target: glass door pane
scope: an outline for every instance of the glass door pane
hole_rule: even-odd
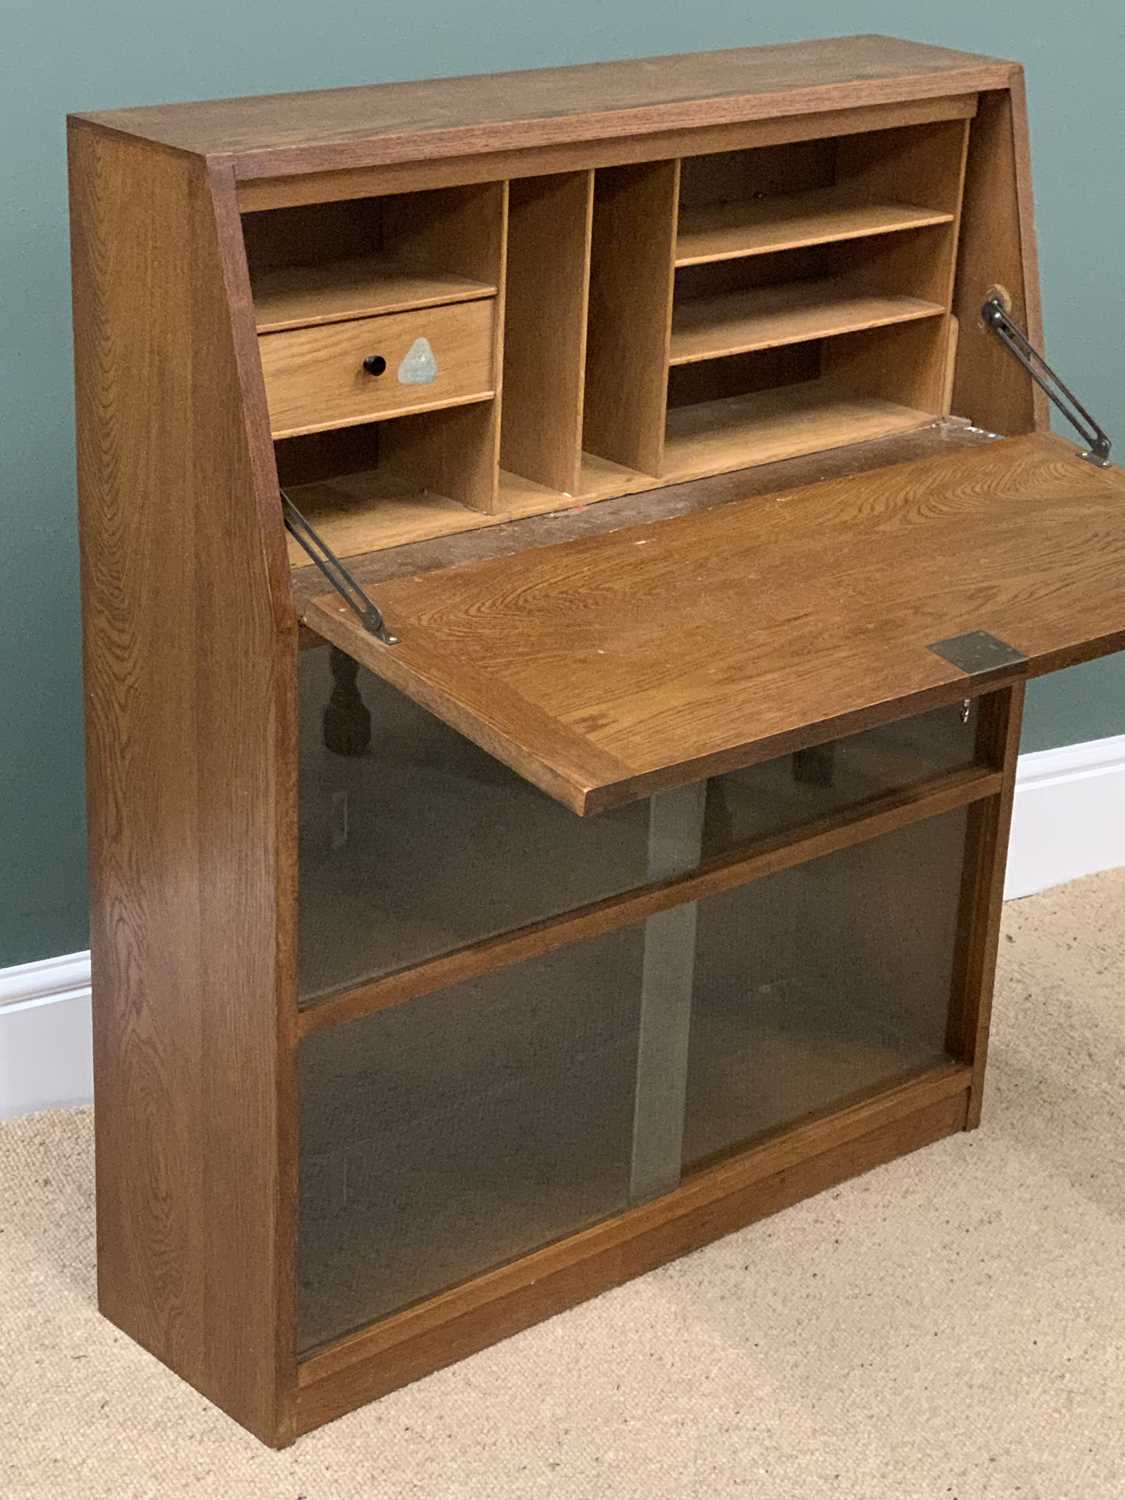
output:
[[[967,814],[962,809],[716,896],[699,906],[683,1162],[689,1168],[761,1134],[943,1061],[960,903]]]
[[[305,1038],[300,1055],[301,1131],[298,1331],[303,1350],[676,1186],[685,1170],[768,1132],[944,1061],[967,818],[962,811],[921,822],[858,846],[606,934]],[[676,859],[684,857],[691,825],[697,830],[705,795],[699,786],[660,804],[659,828]]]
[[[303,1004],[333,990],[399,969],[646,882],[648,875],[648,802],[635,803],[591,819],[579,818],[378,678],[361,669],[357,687],[370,720],[370,747],[360,755],[338,755],[324,744],[323,720],[332,685],[327,651],[306,651],[302,657],[300,680],[300,991]]]
[[[578,817],[368,671],[338,654],[336,662],[355,673],[355,682],[336,685],[341,702],[329,707],[334,687],[327,650],[304,651],[300,665],[300,843],[299,950],[301,1003],[309,1004],[336,990],[416,964],[472,943],[678,873],[749,839],[778,834],[876,795],[973,762],[976,708],[966,724],[957,708],[938,710],[712,779],[706,785],[701,824],[693,837],[682,830],[669,848],[661,805],[684,792],[664,793],[591,817]],[[357,754],[342,755],[325,745],[325,712],[337,715],[335,737],[361,728],[370,740]]]
[[[643,930],[631,927],[306,1038],[300,1053],[299,1345],[303,1350],[618,1210],[628,1205]]]

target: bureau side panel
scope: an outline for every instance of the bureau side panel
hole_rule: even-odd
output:
[[[294,1368],[291,1288],[291,1049],[287,1035],[292,936],[289,930],[293,627],[280,594],[285,565],[280,520],[272,531],[263,502],[266,471],[250,439],[240,345],[240,242],[233,243],[206,165],[77,126],[71,129],[70,153],[90,851],[100,1306],[106,1316],[267,1442],[284,1441],[290,1430],[285,1370]]]
[[[952,411],[981,427],[1009,436],[1049,427],[1046,398],[1012,354],[985,327],[980,314],[985,299],[998,291],[1008,302],[1013,317],[1037,348],[1043,348],[1043,338],[1026,101],[1022,69],[1014,69],[1010,88],[981,93],[977,114],[970,127],[957,273],[953,309],[960,323],[952,398]]]

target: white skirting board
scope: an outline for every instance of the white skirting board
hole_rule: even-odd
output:
[[[1018,898],[1097,871],[1125,865],[1125,735],[1026,755],[1020,758],[1005,898]],[[44,1108],[87,1102],[92,1096],[89,953],[79,953],[0,970],[0,1119]]]
[[[1020,756],[1004,899],[1026,896],[1082,876],[1125,865],[1125,734]]]
[[[0,969],[0,1119],[36,1110],[88,1102],[92,1096],[92,1055],[90,1013],[90,968],[88,951]]]

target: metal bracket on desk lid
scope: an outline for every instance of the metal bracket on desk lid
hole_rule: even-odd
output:
[[[927,648],[974,679],[986,679],[992,676],[1006,675],[1014,668],[1026,664],[1027,659],[1023,653],[986,631],[974,631],[932,643]],[[961,709],[961,723],[968,723],[972,707],[972,699],[964,698]]]
[[[983,305],[981,315],[985,325],[1000,340],[1088,445],[1080,457],[1099,467],[1110,467],[1111,439],[1069,388],[1053,370],[1039,351],[1034,348],[1024,331],[1014,323],[999,296],[990,296]]]
[[[357,581],[295,505],[285,491],[281,490],[284,521],[286,528],[369,632],[386,645],[396,645],[399,639],[388,630],[382,614]]]
[[[973,678],[984,678],[1008,673],[1014,668],[1027,665],[1027,657],[1016,648],[986,631],[973,631],[932,643],[927,648]]]

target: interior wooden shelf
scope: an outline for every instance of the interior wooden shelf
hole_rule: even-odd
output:
[[[512,472],[500,470],[497,511],[481,512],[422,485],[404,470],[380,468],[288,489],[298,507],[337,555],[345,558],[560,510],[616,495],[649,489],[659,482],[654,476],[635,471],[593,454],[583,453],[580,474],[581,493],[573,495],[546,487]],[[292,537],[286,537],[290,564],[294,570],[312,566],[310,558]]]
[[[724,202],[681,210],[675,265],[684,266],[757,255],[935,225],[952,221],[952,213],[907,204],[882,202],[857,202],[854,189],[830,187],[789,195]]]
[[[501,469],[496,512],[481,512],[424,486],[405,471],[381,468],[291,488],[289,494],[336,554],[346,558],[552,512],[676,482],[901,433],[936,421],[935,415],[887,401],[846,393],[826,379],[678,408],[669,411],[663,473],[660,479],[585,451],[582,455],[578,495],[555,490]],[[309,557],[291,537],[287,537],[290,565],[298,571],[312,565]]]
[[[578,490],[573,494],[553,489],[506,470],[500,470],[498,506],[501,518],[521,518],[598,500],[653,488],[659,481],[652,475],[635,470],[585,451],[581,455]]]
[[[745,353],[937,316],[946,310],[939,304],[908,296],[877,294],[862,290],[836,278],[758,287],[680,301],[674,309],[669,363],[677,365],[733,354]]]
[[[663,482],[709,475],[893,435],[937,421],[936,415],[875,397],[852,394],[827,380],[818,380],[677,408],[668,411]]]
[[[289,489],[294,502],[338,556],[346,557],[491,525],[497,519],[424,487],[404,473],[379,469]],[[286,535],[291,567],[313,566],[309,557],[291,536]]]
[[[258,273],[252,284],[257,332],[266,333],[484,298],[496,295],[496,285],[456,275],[415,270],[387,257],[371,256],[303,266],[286,266]]]

